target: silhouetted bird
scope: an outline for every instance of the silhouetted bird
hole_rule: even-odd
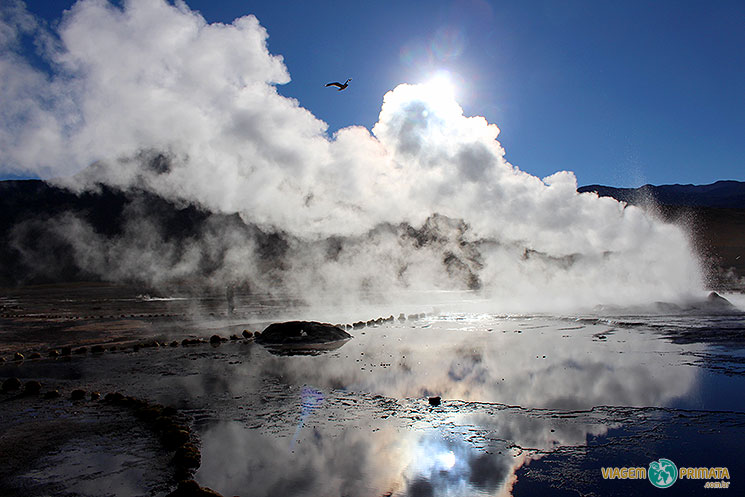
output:
[[[338,91],[341,91],[347,88],[349,83],[352,79],[353,78],[348,78],[344,84],[337,82],[332,82],[325,85],[327,87],[331,86],[335,86],[338,87]]]

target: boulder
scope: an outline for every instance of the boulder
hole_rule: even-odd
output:
[[[173,461],[176,466],[183,470],[189,470],[198,468],[201,463],[201,456],[199,451],[192,443],[186,443],[178,448],[175,452]]]
[[[353,337],[345,331],[338,327],[330,324],[310,321],[291,321],[289,322],[275,323],[268,326],[256,339],[257,343],[271,345],[319,344],[349,339]]]
[[[80,389],[75,389],[77,390],[72,391],[70,396],[71,400],[84,400],[86,392],[84,390]]]
[[[55,399],[60,397],[61,395],[59,391],[55,389],[47,392],[44,395],[44,399]]]
[[[161,434],[161,439],[164,446],[169,449],[175,449],[189,442],[190,438],[190,434],[188,431],[181,429],[171,429]]]
[[[2,391],[7,392],[17,390],[21,388],[21,382],[18,378],[12,377],[5,380],[2,384]]]
[[[40,382],[32,380],[25,383],[24,388],[24,394],[29,395],[36,395],[40,394],[41,386]]]
[[[727,299],[721,296],[717,293],[712,291],[708,296],[706,300],[707,307],[713,310],[735,310],[735,308],[731,302]]]

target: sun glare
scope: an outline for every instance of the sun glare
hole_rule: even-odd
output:
[[[428,100],[442,104],[450,103],[455,101],[455,85],[453,84],[451,75],[445,71],[440,71],[428,79],[422,86],[422,88],[426,94],[425,96]]]

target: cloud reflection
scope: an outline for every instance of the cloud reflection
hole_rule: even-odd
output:
[[[261,398],[270,403],[247,414],[247,421],[217,422],[202,434],[204,463],[199,475],[201,482],[226,494],[352,496],[356,495],[425,496],[509,496],[516,479],[515,472],[524,464],[561,446],[584,446],[588,437],[602,435],[619,422],[595,415],[594,406],[664,406],[689,393],[695,383],[696,371],[683,363],[682,347],[643,335],[639,330],[611,330],[605,325],[575,325],[569,335],[566,322],[541,318],[516,320],[469,315],[454,322],[449,318],[417,322],[417,328],[369,328],[337,351],[323,356],[276,357],[255,346],[250,353],[250,368],[243,369],[227,383],[235,393],[276,384],[288,392],[284,399]],[[431,394],[443,395],[443,406],[431,408],[424,397]]]

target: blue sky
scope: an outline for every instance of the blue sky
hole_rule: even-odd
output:
[[[281,55],[293,81],[279,87],[280,94],[298,99],[298,103],[329,124],[329,132],[354,124],[371,128],[377,120],[384,94],[402,82],[419,83],[439,71],[448,71],[458,86],[457,99],[467,115],[481,115],[501,129],[499,139],[506,151],[506,159],[526,172],[542,177],[559,170],[574,170],[580,185],[597,183],[620,186],[677,183],[707,184],[720,179],[745,179],[745,3],[738,1],[695,2],[689,1],[622,2],[612,1],[521,1],[487,2],[480,0],[412,2],[264,2],[187,0],[187,4],[211,22],[232,22],[234,18],[253,13],[269,33],[268,46],[272,54]],[[27,1],[28,10],[54,25],[72,1]],[[323,86],[326,82],[354,78],[347,91],[341,93]]]

